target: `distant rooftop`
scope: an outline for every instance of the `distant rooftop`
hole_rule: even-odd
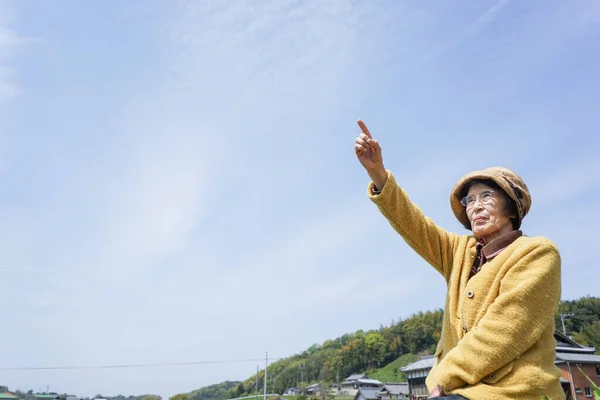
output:
[[[589,353],[593,353],[597,350],[593,347],[590,347],[579,344],[570,337],[555,329],[554,337],[557,342],[556,351],[559,352],[570,352]]]
[[[381,381],[374,379],[357,379],[356,381],[357,383],[372,384],[382,385],[383,384]]]
[[[360,388],[357,393],[358,397],[358,393],[362,393],[363,396],[368,400],[373,400],[378,399],[378,394],[380,389],[376,388]]]
[[[420,360],[410,364],[400,369],[400,371],[404,372],[411,371],[426,369],[431,369],[433,366],[436,360],[434,356],[428,356],[430,357],[425,357]]]
[[[346,380],[355,380],[368,378],[366,374],[353,374],[346,378]]]
[[[407,382],[405,383],[386,383],[379,393],[384,393],[386,392],[392,394],[392,395],[409,394],[409,387]]]
[[[561,353],[557,353],[557,355],[555,363],[567,362],[588,363],[600,363],[600,355],[588,354],[583,354]]]

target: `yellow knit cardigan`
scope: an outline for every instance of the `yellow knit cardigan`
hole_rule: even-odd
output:
[[[539,400],[543,394],[552,400],[566,399],[560,384],[560,370],[555,365],[554,317],[561,295],[561,260],[556,246],[547,238],[522,236],[486,264],[478,274],[469,279],[469,273],[476,255],[476,238],[472,235],[460,235],[449,232],[438,226],[415,205],[398,185],[393,174],[388,169],[388,179],[380,192],[374,192],[373,181],[368,184],[367,194],[408,245],[444,276],[448,288],[443,321],[442,334],[435,353],[436,361],[426,380],[430,393],[438,383],[447,394],[459,394],[471,400]]]

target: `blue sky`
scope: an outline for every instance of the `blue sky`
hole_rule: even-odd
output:
[[[475,2],[295,1],[151,1],[120,2],[6,1],[0,3],[0,205],[0,271],[4,296],[1,367],[126,364],[261,358],[266,350],[274,357],[284,357],[346,332],[371,328],[444,304],[444,281],[406,246],[366,197],[367,177],[354,156],[357,117],[364,120],[381,143],[386,164],[422,210],[444,228],[466,233],[450,213],[449,191],[463,173],[493,165],[505,165],[521,175],[531,190],[534,204],[522,227],[526,234],[547,236],[558,244],[563,258],[563,299],[599,294],[600,271],[594,245],[600,220],[600,113],[600,5],[593,1],[479,1]],[[6,371],[2,383],[13,389],[49,389],[81,395],[157,393],[168,396],[224,380],[243,379],[256,372],[256,362],[201,366],[104,370]]]

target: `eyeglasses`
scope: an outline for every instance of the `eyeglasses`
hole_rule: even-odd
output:
[[[471,208],[475,205],[477,198],[483,204],[487,204],[491,203],[493,199],[494,191],[490,190],[484,190],[476,196],[472,195],[465,196],[461,201],[462,205],[467,208]]]

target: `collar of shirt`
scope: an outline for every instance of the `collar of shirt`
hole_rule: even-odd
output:
[[[470,277],[476,275],[487,261],[496,256],[518,238],[523,235],[521,230],[514,230],[497,238],[487,243],[481,238],[476,241],[476,257],[470,272]]]
[[[490,260],[497,255],[517,239],[523,235],[522,231],[518,230],[514,230],[494,239],[488,243],[485,243],[483,240],[479,239],[477,245],[486,260]]]

